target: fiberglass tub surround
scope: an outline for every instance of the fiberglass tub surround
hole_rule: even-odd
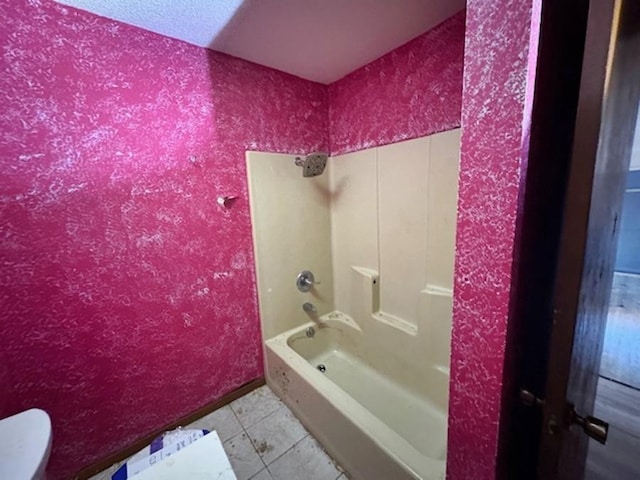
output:
[[[265,346],[267,383],[277,392],[337,460],[356,478],[400,478],[429,479],[444,478],[445,463],[453,268],[459,146],[459,129],[330,158],[323,174],[305,179],[293,155],[247,153],[261,320]],[[304,269],[313,272],[316,282],[307,293],[296,289],[296,278]]]

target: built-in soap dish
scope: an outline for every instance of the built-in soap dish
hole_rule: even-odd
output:
[[[347,314],[341,311],[336,310],[331,312],[320,317],[320,322],[323,323],[338,322],[349,327],[358,331],[358,332],[362,332],[362,330],[355,320]]]

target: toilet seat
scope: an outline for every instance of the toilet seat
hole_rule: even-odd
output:
[[[39,479],[43,477],[47,462],[49,458],[51,447],[51,421],[49,416],[45,411],[38,409],[31,409],[0,420],[0,478],[4,479],[27,480]]]

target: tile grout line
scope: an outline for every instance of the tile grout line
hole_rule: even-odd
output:
[[[263,417],[260,418],[254,422],[250,425],[246,426],[246,428],[249,428],[259,423],[271,415],[276,411],[281,409],[282,407],[286,407],[286,404],[279,398],[274,396],[280,405],[277,409],[267,414]],[[245,426],[244,424],[231,406],[231,404],[229,404],[229,406],[232,411],[243,428],[244,430]],[[235,401],[240,400],[239,398]],[[243,398],[245,397],[240,397]],[[234,403],[236,402],[231,402]]]
[[[251,478],[255,477],[259,473],[263,470],[267,468],[267,466],[262,457],[256,448],[254,444],[253,440],[247,431],[243,423],[238,416],[230,404],[229,408],[241,427],[242,431],[248,439],[250,444],[254,451],[258,456],[260,460],[263,465],[263,469],[261,469],[257,472]],[[258,423],[260,422],[256,422],[256,424]]]
[[[305,434],[301,439],[297,441],[290,447],[284,452],[275,458],[267,464],[262,456],[255,446],[252,438],[246,430],[244,424],[240,420],[232,409],[234,414],[238,420],[245,433],[249,439],[252,446],[271,476],[271,472],[267,467],[272,464],[291,450],[310,435],[307,429],[300,423],[298,419],[294,417],[297,422],[304,428]],[[290,409],[280,399],[281,406],[277,409],[272,412],[268,414],[260,420],[249,426],[251,427],[256,426],[267,418],[279,411],[283,408],[286,408],[290,413]]]
[[[285,451],[272,460],[267,464],[265,460],[257,449],[251,436],[247,429],[257,425],[275,413],[285,408],[290,412],[289,407],[280,399],[276,397],[280,405],[278,408],[246,427],[230,403],[228,406],[233,416],[241,427],[241,431],[226,440],[223,444],[229,441],[240,434],[244,434],[249,441],[253,450],[258,456],[263,466],[247,480],[253,479],[265,470],[272,480],[276,480],[269,468],[278,460],[295,448],[302,442],[309,438],[315,439],[299,420],[294,416],[295,420],[301,425],[305,433],[305,435],[297,441]],[[321,446],[322,452],[330,458],[339,471],[338,476],[333,480],[338,480],[342,477],[347,478],[344,471],[336,465],[334,460],[326,452]],[[119,463],[118,467],[125,463],[130,457]],[[104,474],[107,469],[99,473],[96,475]],[[117,464],[113,464],[110,469]]]
[[[310,437],[317,443],[317,441],[295,415],[293,416],[297,423],[301,425],[305,433],[306,434],[285,451],[267,464],[256,448],[254,444],[253,440],[246,429],[257,425],[272,415],[284,408],[291,413],[291,409],[280,399],[276,397],[280,404],[278,408],[272,412],[266,415],[259,420],[255,422],[248,427],[245,426],[231,406],[230,407],[250,441],[254,449],[260,458],[270,476],[274,478],[269,467],[272,465],[279,459],[288,453],[304,440]],[[334,459],[326,452],[323,446],[319,444],[322,452],[329,458],[339,472],[334,480],[338,480],[344,474],[344,470],[338,466]]]
[[[265,466],[271,475],[271,471],[269,470],[269,466],[273,464],[279,459],[289,452],[304,440],[311,436],[309,432],[305,429],[306,435],[302,438],[296,442],[288,449],[270,462],[269,463],[269,464]]]
[[[252,438],[246,429],[257,425],[275,413],[285,408],[290,412],[289,407],[280,399],[276,397],[280,405],[277,409],[263,417],[259,420],[246,427],[238,416],[233,408],[229,405],[230,408],[250,442],[254,450],[258,455],[269,475],[273,478],[271,471],[268,467],[280,458],[297,446],[302,441],[311,436],[309,432],[294,415],[295,420],[301,425],[304,430],[305,434],[301,439],[296,442],[284,452],[267,464],[256,448]],[[254,475],[254,477],[263,470],[262,469]]]

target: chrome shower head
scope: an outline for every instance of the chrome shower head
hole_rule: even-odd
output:
[[[315,152],[307,155],[304,159],[300,157],[296,157],[295,164],[303,168],[303,177],[313,177],[322,174],[325,168],[328,157],[327,154]]]

